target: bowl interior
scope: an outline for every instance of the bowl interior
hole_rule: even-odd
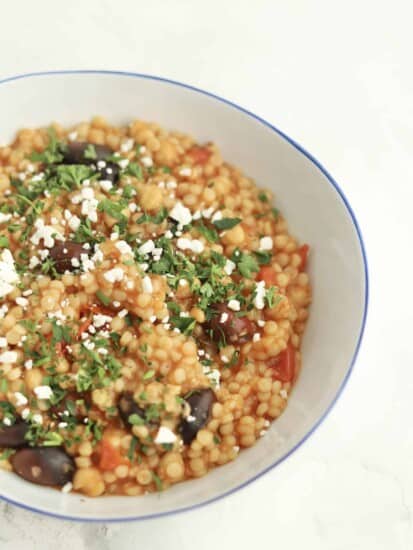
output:
[[[291,233],[311,246],[310,274],[313,287],[313,303],[303,345],[303,368],[285,412],[254,447],[242,452],[235,462],[216,469],[204,478],[180,484],[161,494],[154,494],[143,497],[113,497],[90,499],[74,494],[64,495],[56,491],[29,484],[11,474],[0,471],[1,496],[21,505],[60,516],[82,519],[116,520],[152,516],[191,507],[214,499],[247,483],[283,459],[303,441],[320,421],[336,398],[348,375],[358,347],[364,323],[367,295],[366,269],[360,237],[348,206],[335,185],[315,162],[296,146],[268,125],[242,110],[212,96],[172,82],[135,75],[93,72],[79,73],[41,74],[0,84],[0,143],[7,142],[18,128],[45,125],[54,120],[66,125],[101,114],[114,123],[126,123],[135,117],[155,121],[163,126],[192,134],[200,141],[214,141],[219,145],[225,159],[239,166],[260,185],[272,188],[275,192],[277,205],[286,216]]]

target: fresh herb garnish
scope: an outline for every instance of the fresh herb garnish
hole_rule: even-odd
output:
[[[107,306],[111,303],[111,299],[107,296],[100,290],[98,290],[97,292],[96,290],[96,295],[100,302],[106,306]]]
[[[239,218],[224,218],[220,220],[215,220],[213,223],[218,230],[228,230],[234,227],[239,224],[242,220]]]

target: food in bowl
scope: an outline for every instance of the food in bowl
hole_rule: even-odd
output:
[[[215,144],[198,145],[190,136],[164,130],[156,124],[134,121],[126,127],[111,127],[101,116],[67,129],[55,124],[48,129],[21,129],[12,145],[0,148],[0,333],[0,466],[31,482],[94,496],[106,494],[137,495],[164,489],[183,480],[204,476],[211,469],[235,459],[242,449],[253,446],[284,409],[301,364],[300,345],[312,296],[306,269],[308,246],[299,244],[288,232],[286,221],[273,205],[271,191],[259,188],[237,168],[223,161]]]

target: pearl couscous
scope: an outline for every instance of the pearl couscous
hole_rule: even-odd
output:
[[[210,469],[235,459],[244,448],[254,445],[286,407],[288,397],[301,365],[300,345],[311,297],[306,265],[308,246],[299,244],[288,232],[286,221],[274,206],[271,191],[260,188],[237,168],[223,161],[215,144],[198,145],[191,137],[137,120],[125,127],[113,126],[100,116],[66,130],[56,123],[47,129],[22,129],[12,144],[0,148],[0,414],[0,466],[31,482],[94,496],[106,494],[137,495],[165,489],[175,483],[207,474]]]

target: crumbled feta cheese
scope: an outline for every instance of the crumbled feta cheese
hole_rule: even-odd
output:
[[[288,397],[288,393],[285,389],[281,389],[279,392],[279,394],[283,399],[287,399]]]
[[[179,238],[177,241],[177,247],[181,249],[181,250],[185,250],[188,249],[195,253],[199,254],[200,253],[204,250],[204,246],[202,242],[199,240],[195,239],[191,240],[186,238]]]
[[[143,292],[148,293],[152,293],[153,289],[152,282],[149,276],[145,276],[142,280],[142,288]]]
[[[151,253],[155,248],[155,244],[154,244],[153,240],[150,239],[141,245],[138,249],[138,253],[143,255]]]
[[[17,352],[15,351],[6,351],[0,354],[0,363],[4,364],[8,364],[15,363],[17,360]]]
[[[1,212],[0,213],[0,223],[4,223],[10,220],[12,216],[11,214],[5,214]]]
[[[127,152],[131,151],[135,143],[133,139],[129,138],[125,140],[122,143],[120,147],[120,151],[123,153],[127,153]]]
[[[32,369],[33,365],[33,360],[31,359],[24,361],[24,367],[28,370]]]
[[[11,419],[7,417],[5,417],[2,421],[4,425],[9,426],[13,425],[12,424]]]
[[[30,259],[29,263],[29,267],[30,269],[34,269],[38,264],[39,266],[40,261],[38,257],[36,256],[32,256]]]
[[[220,357],[222,362],[224,363],[228,363],[229,361],[228,357],[224,355],[221,355]]]
[[[187,177],[191,176],[192,172],[191,168],[189,167],[182,167],[179,171],[179,175],[186,177]]]
[[[273,241],[271,237],[267,236],[263,237],[260,240],[259,250],[262,251],[272,250],[273,246]]]
[[[144,156],[140,158],[142,164],[146,167],[152,167],[153,165],[153,161],[151,157],[147,156]]]
[[[217,369],[210,369],[210,367],[203,367],[203,372],[214,386],[219,389],[220,383],[220,378],[221,374],[219,370]]]
[[[25,297],[29,296],[33,294],[33,290],[32,289],[28,289],[24,291],[23,290],[22,295]]]
[[[53,394],[53,392],[50,386],[45,385],[41,385],[34,388],[34,392],[36,396],[40,399],[50,399],[50,398]]]
[[[8,343],[6,338],[4,337],[0,337],[0,348],[4,348],[7,347]]]
[[[68,136],[69,141],[75,141],[77,139],[78,135],[79,134],[75,131],[73,131],[69,133]]]
[[[212,215],[214,211],[214,207],[209,207],[209,208],[202,210],[202,216],[205,218],[209,219]]]
[[[236,264],[232,261],[228,259],[227,259],[223,269],[227,275],[231,275],[236,266]]]
[[[177,438],[177,437],[173,432],[173,431],[168,428],[164,426],[160,426],[154,441],[157,444],[171,444],[175,442]]]
[[[70,482],[68,482],[62,487],[61,492],[65,494],[69,493],[72,489],[73,488],[73,484]],[[60,423],[59,426],[60,427],[62,427],[60,424],[66,424],[66,426],[62,426],[65,427],[67,426],[67,423]]]
[[[123,240],[119,240],[115,245],[117,249],[122,253],[120,254],[128,254],[133,255],[133,253],[132,249],[129,244],[125,241]]]
[[[234,311],[240,311],[240,304],[239,300],[234,299],[230,299],[232,300],[229,300],[228,305],[229,308]]]
[[[21,416],[23,420],[26,420],[28,417],[30,413],[30,409],[28,407],[24,408],[21,412]]]
[[[212,222],[214,222],[222,219],[223,217],[222,212],[220,211],[218,211],[214,213],[211,219]]]
[[[152,323],[156,322],[157,318],[157,316],[155,315],[153,315],[149,317],[149,321]]]
[[[126,309],[121,310],[118,314],[118,315],[120,318],[124,318],[128,313],[128,310]]]
[[[171,180],[166,182],[166,188],[170,190],[172,189],[176,189],[177,187],[177,182],[173,180]]]
[[[261,337],[260,333],[255,333],[253,336],[253,342],[258,342],[261,338]]]
[[[225,313],[222,313],[220,317],[219,322],[223,324],[224,323],[227,321],[229,316],[228,313],[224,312]]]
[[[15,300],[16,304],[24,308],[27,307],[27,306],[29,302],[27,298],[21,297],[17,297]]]
[[[173,235],[171,231],[169,230],[167,230],[164,235],[166,239],[167,238],[168,239],[172,239],[173,237]]]
[[[114,302],[113,300],[113,306],[116,307],[120,307],[121,303],[119,301],[115,300]]]
[[[4,249],[1,254],[0,259],[0,297],[4,297],[15,289],[14,284],[19,281],[19,277],[15,269],[14,259],[9,249]]]
[[[122,268],[117,267],[110,270],[105,273],[104,274],[104,278],[109,282],[114,283],[120,281],[124,278],[125,273]]]
[[[258,320],[257,323],[258,326],[262,328],[263,327],[265,326],[265,321],[263,320]]]
[[[43,421],[43,418],[41,414],[39,413],[37,413],[32,416],[32,418],[33,422],[37,424],[42,425]]]
[[[117,162],[119,166],[122,170],[127,168],[127,167],[129,163],[129,159],[125,158],[126,159],[122,159]]]
[[[64,240],[64,238],[53,226],[49,225],[45,225],[44,220],[40,218],[35,221],[34,226],[36,230],[30,239],[32,243],[38,246],[42,239],[45,247],[50,248],[54,247],[55,243],[55,239]]]
[[[91,351],[94,350],[95,346],[95,343],[90,340],[88,340],[86,339],[88,336],[86,332],[86,337],[84,342],[83,343],[84,347],[89,350]],[[82,336],[83,338],[83,333]]]
[[[112,317],[107,315],[101,314],[96,314],[94,315],[93,316],[93,325],[97,328],[99,328],[112,321]]]
[[[256,283],[256,292],[254,300],[254,304],[256,308],[260,310],[263,309],[265,305],[264,300],[266,292],[265,287],[265,281],[260,281]]]
[[[102,189],[103,190],[107,192],[111,190],[113,186],[113,183],[109,180],[101,180],[100,179],[99,184]]]
[[[183,226],[187,225],[192,221],[192,216],[190,210],[184,206],[181,202],[177,202],[171,211],[170,210],[169,216]]]
[[[129,210],[133,213],[136,212],[137,208],[137,207],[136,203],[129,203],[128,208],[129,206]]]
[[[15,405],[18,407],[26,405],[28,403],[28,399],[20,392],[15,392],[14,395],[15,401]]]

